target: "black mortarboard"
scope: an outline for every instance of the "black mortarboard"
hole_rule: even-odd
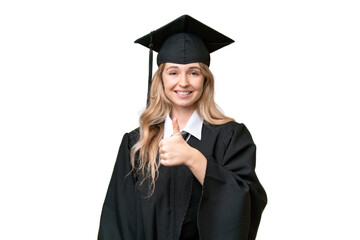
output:
[[[234,42],[233,40],[218,32],[195,19],[187,15],[184,15],[180,17],[162,27],[136,40],[135,43],[139,43],[144,46],[150,48],[149,59],[149,82],[148,91],[150,89],[152,74],[152,58],[153,60],[152,50],[158,52],[157,63],[159,65],[166,62],[184,64],[196,62],[201,62],[209,66],[210,64],[210,53],[215,51]],[[148,99],[149,97],[149,91],[148,92]]]

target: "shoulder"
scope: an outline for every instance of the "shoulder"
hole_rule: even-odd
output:
[[[248,129],[244,123],[240,123],[233,121],[231,121],[226,123],[218,125],[210,124],[206,122],[204,122],[204,126],[208,129],[216,134],[221,136],[225,139],[231,140],[232,139],[240,136],[243,137],[247,138],[252,141],[252,137],[249,130]]]
[[[122,140],[122,144],[127,144],[127,145],[129,149],[134,145],[135,145],[138,140],[140,136],[140,133],[139,128],[137,128],[133,130],[124,134]]]
[[[140,136],[140,132],[139,128],[137,128],[127,133],[128,134],[129,142],[129,146],[131,146],[131,147],[139,140]]]
[[[223,123],[225,124],[216,125],[205,122],[204,121],[204,126],[214,131],[216,131],[228,133],[236,131],[248,131],[244,123],[240,123],[233,121],[229,121],[231,122]]]

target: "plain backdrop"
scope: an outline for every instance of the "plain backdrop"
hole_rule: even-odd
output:
[[[212,54],[211,69],[215,75],[216,87],[216,101],[225,113],[248,127],[257,146],[257,174],[268,194],[268,204],[264,212],[257,239],[264,240],[344,239],[349,240],[360,239],[359,224],[360,204],[359,183],[360,140],[359,94],[360,66],[360,10],[358,1],[339,0],[265,1],[101,1],[90,0],[34,1],[3,0],[0,4],[0,230],[1,239],[22,239],[53,240],[72,239],[81,240],[96,239],[101,210],[122,136],[138,126],[138,116],[145,106],[147,85],[148,49],[132,42],[138,38],[184,14],[188,14],[235,40],[233,44]]]

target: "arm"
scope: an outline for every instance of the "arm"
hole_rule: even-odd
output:
[[[135,183],[133,177],[129,172],[131,172],[129,146],[129,135],[125,134],[121,143],[115,165],[110,182],[104,203],[101,216],[98,236],[98,240],[111,240],[134,239],[136,238],[136,218],[134,217],[136,213],[135,196]]]
[[[190,169],[193,174],[197,179],[200,183],[202,186],[203,184],[206,170],[207,166],[207,160],[203,154],[199,151],[196,149],[189,146],[189,151],[190,153],[185,164]]]
[[[200,234],[202,239],[223,239],[254,240],[256,235],[262,212],[266,204],[267,200],[266,194],[255,174],[255,169],[256,147],[247,128],[242,124],[236,124],[232,130],[231,138],[225,147],[225,155],[213,156],[207,157],[207,164],[203,188],[203,193],[199,208],[198,222]]]

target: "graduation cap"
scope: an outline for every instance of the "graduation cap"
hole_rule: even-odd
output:
[[[182,64],[197,62],[201,62],[209,66],[210,64],[210,53],[215,51],[234,42],[233,40],[220,33],[188,15],[184,15],[180,17],[162,27],[136,40],[135,43],[138,43],[150,49],[149,56],[149,68],[148,93],[147,104],[149,101],[149,97],[152,75],[152,71],[153,51],[158,52],[157,59],[157,65],[167,62]]]

